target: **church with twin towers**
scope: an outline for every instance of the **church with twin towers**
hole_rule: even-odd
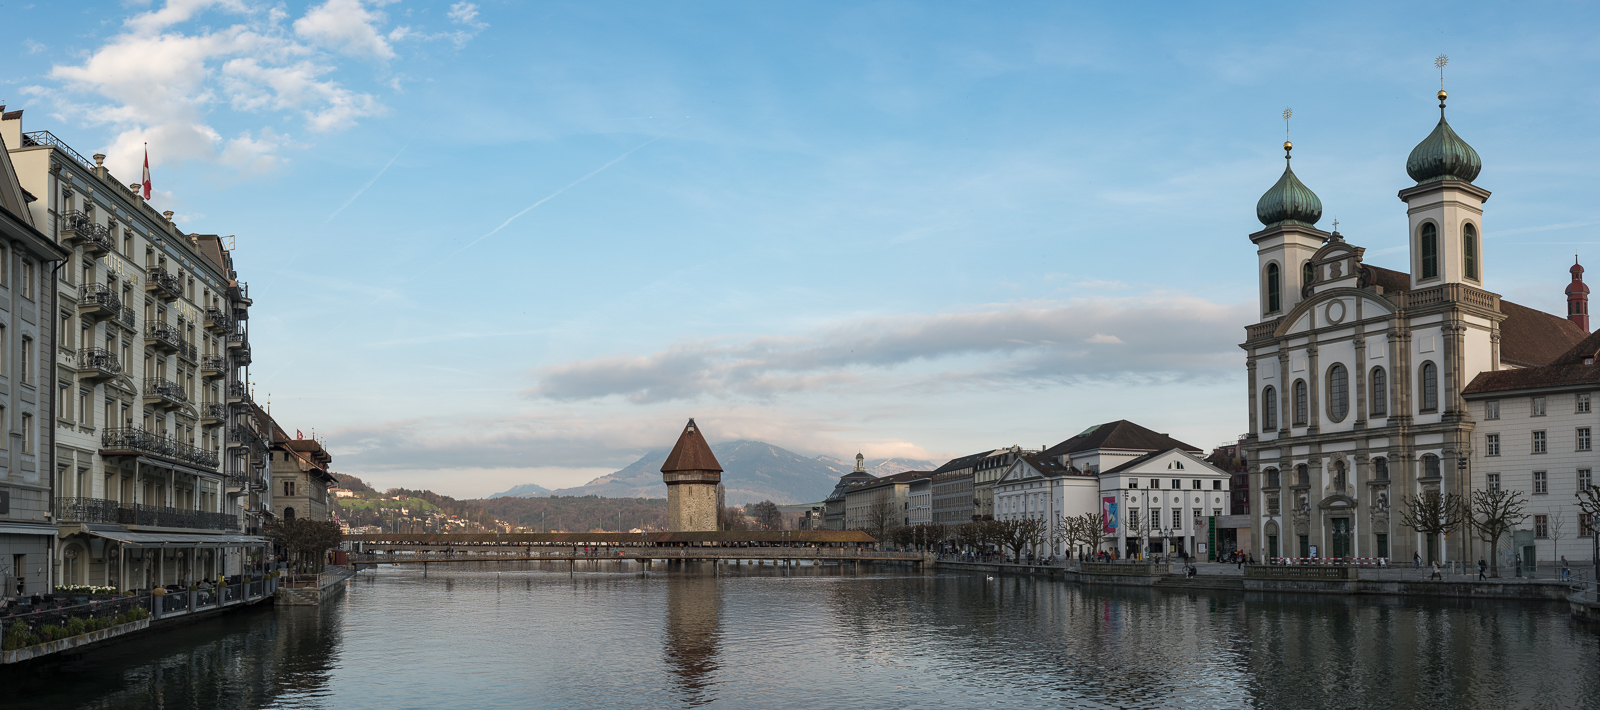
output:
[[[1569,298],[1565,319],[1507,301],[1490,289],[1494,263],[1484,248],[1485,206],[1492,193],[1474,182],[1482,169],[1481,157],[1445,120],[1445,91],[1439,90],[1439,122],[1405,160],[1408,181],[1397,192],[1408,217],[1408,269],[1399,272],[1362,263],[1364,250],[1337,232],[1318,229],[1323,212],[1320,200],[1292,171],[1290,142],[1284,144],[1286,169],[1256,205],[1262,229],[1248,236],[1258,254],[1259,318],[1245,330],[1250,422],[1246,441],[1251,477],[1251,521],[1255,555],[1265,558],[1341,557],[1473,561],[1494,553],[1463,528],[1436,540],[1401,524],[1404,498],[1431,490],[1470,499],[1470,490],[1504,486],[1520,489],[1530,497],[1530,528],[1565,510],[1570,553],[1588,557],[1588,543],[1572,544],[1593,526],[1574,506],[1574,489],[1591,483],[1590,392],[1600,388],[1599,339],[1590,338],[1581,265],[1552,263]]]

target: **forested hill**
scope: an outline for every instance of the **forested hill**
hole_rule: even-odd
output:
[[[603,498],[591,495],[526,498],[510,497],[468,500],[461,503],[480,507],[490,514],[513,525],[526,527],[537,532],[560,531],[629,531],[635,529],[651,531],[663,529],[666,523],[666,500],[662,498]]]

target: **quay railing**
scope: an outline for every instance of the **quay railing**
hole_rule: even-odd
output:
[[[9,606],[0,621],[8,629],[15,623],[25,624],[31,633],[37,634],[46,626],[66,627],[72,618],[111,620],[136,608],[151,611],[150,596],[121,596],[97,599],[71,594],[55,594],[40,597],[46,609],[34,611],[35,605],[27,602],[32,597],[25,597],[23,601]]]

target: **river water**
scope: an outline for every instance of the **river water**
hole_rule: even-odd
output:
[[[1542,708],[1600,707],[1600,634],[1571,624],[1562,605],[1425,599],[1358,598],[1088,588],[1056,582],[957,573],[929,575],[863,569],[683,566],[640,574],[629,564],[504,563],[363,571],[342,598],[322,608],[270,608],[227,615],[92,652],[77,662],[0,672],[0,706],[11,708],[149,708],[244,709],[267,708],[981,708],[985,707]]]

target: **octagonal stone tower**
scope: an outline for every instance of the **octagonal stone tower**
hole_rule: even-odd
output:
[[[718,531],[718,491],[722,469],[693,419],[690,419],[661,469],[668,491],[668,530],[672,532],[687,531]]]

